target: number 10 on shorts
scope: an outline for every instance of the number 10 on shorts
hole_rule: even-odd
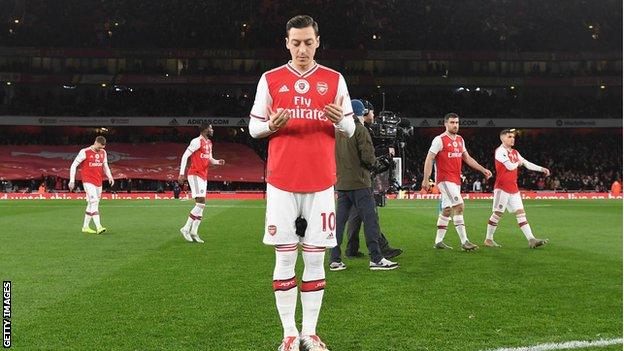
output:
[[[331,213],[321,213],[322,221],[322,231],[325,232],[328,230],[328,226],[330,231],[334,231],[335,230],[336,222],[335,213],[333,212],[329,212]]]

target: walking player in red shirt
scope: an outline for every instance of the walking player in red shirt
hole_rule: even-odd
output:
[[[276,262],[273,277],[273,285],[277,307],[284,330],[284,338],[278,350],[285,351],[306,350],[319,351],[328,349],[316,334],[316,327],[325,287],[324,254],[326,249],[336,246],[335,229],[336,224],[334,190],[336,179],[335,148],[335,129],[351,137],[355,130],[352,108],[345,80],[340,73],[318,64],[313,59],[320,42],[317,23],[310,16],[296,16],[289,20],[286,26],[286,46],[290,52],[292,60],[286,64],[263,74],[259,81],[249,124],[250,134],[255,138],[269,137],[267,169],[267,186],[266,223],[263,243],[275,246]],[[301,296],[303,316],[301,334],[297,329],[295,319],[297,300],[297,286],[295,271],[299,243],[303,249],[304,270],[301,285]],[[299,216],[306,220],[308,225],[302,239],[297,235],[295,222]]]
[[[422,188],[426,190],[430,188],[429,178],[431,174],[433,161],[435,160],[436,177],[435,181],[441,194],[442,211],[439,215],[437,223],[437,233],[434,248],[443,249],[453,249],[447,245],[443,241],[452,212],[453,214],[453,221],[461,242],[461,248],[466,251],[474,250],[479,247],[468,240],[463,217],[464,203],[460,192],[461,188],[461,173],[462,161],[472,168],[484,174],[488,180],[493,174],[482,166],[469,155],[463,138],[457,134],[459,127],[459,116],[454,113],[449,113],[443,118],[446,130],[443,134],[436,136],[433,140],[424,164],[424,174],[422,184]]]
[[[195,205],[189,214],[186,224],[180,230],[182,236],[189,242],[205,243],[198,235],[198,229],[202,219],[203,211],[205,207],[205,199],[207,187],[207,183],[208,169],[210,164],[217,165],[225,165],[225,160],[221,159],[217,160],[212,157],[212,143],[210,139],[214,132],[211,125],[205,123],[200,126],[200,135],[192,140],[181,159],[180,171],[178,180],[180,184],[184,184],[186,166],[190,158],[191,164],[188,170],[188,181],[192,196],[195,200]]]
[[[537,239],[533,236],[530,225],[528,224],[522,201],[517,183],[518,167],[523,166],[529,170],[541,172],[548,176],[550,175],[550,171],[546,168],[533,164],[522,157],[517,150],[513,149],[515,142],[515,129],[506,129],[500,132],[500,137],[502,144],[495,150],[496,182],[495,180],[494,191],[493,212],[488,222],[486,236],[484,243],[485,247],[501,247],[493,239],[494,233],[505,210],[515,214],[519,226],[529,243],[529,248],[536,248],[548,243],[548,239]]]
[[[101,234],[107,230],[100,224],[99,206],[102,190],[102,176],[105,172],[111,187],[115,184],[107,160],[107,154],[104,149],[106,145],[106,140],[104,136],[97,136],[93,145],[87,148],[81,149],[71,166],[70,173],[70,180],[68,186],[70,191],[74,189],[75,185],[75,179],[77,167],[80,166],[81,172],[81,177],[86,195],[87,205],[83,224],[82,233]],[[90,229],[90,222],[92,218],[97,230]]]

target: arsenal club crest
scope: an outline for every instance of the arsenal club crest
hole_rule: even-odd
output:
[[[321,95],[325,95],[325,94],[328,90],[328,84],[324,82],[318,82],[316,85],[316,89],[319,94]]]
[[[295,91],[300,94],[304,94],[308,92],[310,88],[310,86],[308,82],[304,79],[300,79],[295,82],[294,87]]]

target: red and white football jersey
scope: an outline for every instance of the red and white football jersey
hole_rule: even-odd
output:
[[[435,154],[436,183],[444,181],[452,182],[461,186],[461,179],[462,157],[466,149],[465,143],[462,137],[458,135],[452,137],[446,132],[435,137],[432,142],[429,152]]]
[[[192,153],[190,157],[190,166],[188,170],[188,175],[193,175],[198,176],[204,180],[207,180],[208,174],[208,169],[212,159],[212,141],[201,136],[200,136],[193,139],[190,143],[187,149]]]
[[[495,156],[496,178],[494,188],[499,189],[511,194],[519,192],[519,189],[517,184],[518,170],[518,165],[523,159],[517,150],[513,149],[508,150],[502,145],[495,150]],[[514,170],[509,170],[505,165],[506,161],[508,163],[516,164]]]
[[[83,183],[90,183],[97,187],[101,187],[102,185],[104,169],[104,164],[108,167],[107,162],[107,154],[105,150],[95,151],[90,147],[80,150],[74,162],[80,165],[81,177]]]
[[[335,144],[335,126],[324,114],[324,107],[329,104],[337,103],[342,96],[342,107],[345,118],[352,116],[353,112],[346,82],[341,74],[333,70],[315,63],[308,71],[302,74],[297,71],[289,63],[263,74],[258,84],[254,105],[250,116],[264,121],[268,120],[269,106],[275,111],[287,108],[291,113],[291,117],[287,124],[269,137],[267,173],[267,182],[277,188],[292,192],[318,192],[329,188],[336,183]]]

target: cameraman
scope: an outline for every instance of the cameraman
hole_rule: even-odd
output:
[[[362,222],[357,210],[354,206],[352,206],[349,215],[347,227],[347,236],[348,240],[346,249],[345,250],[345,256],[355,258],[364,256],[359,250],[359,234]],[[380,229],[378,240],[380,248],[384,257],[389,259],[400,255],[403,251],[400,249],[390,247],[389,243],[384,233]],[[364,106],[363,117],[363,124],[371,135],[370,125],[374,122],[374,107],[369,101],[361,100]],[[375,150],[375,154],[380,156],[387,155],[394,156],[394,148],[381,147]]]
[[[370,260],[369,266],[370,270],[390,270],[398,268],[398,263],[387,260],[382,254],[379,246],[378,239],[380,231],[371,184],[370,170],[375,166],[376,161],[371,136],[362,123],[363,119],[364,105],[360,100],[351,100],[356,127],[354,136],[350,139],[336,132],[336,149],[337,181],[335,188],[339,194],[336,208],[336,233],[337,245],[331,251],[331,256],[329,268],[334,271],[346,269],[346,265],[342,262],[340,246],[342,242],[345,227],[351,207],[354,205],[363,221],[366,244],[369,250]]]

